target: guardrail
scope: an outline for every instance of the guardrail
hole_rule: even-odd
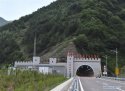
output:
[[[113,80],[124,81],[125,81],[125,78],[112,77],[110,77],[102,76],[101,78],[109,79]]]
[[[70,88],[69,87],[68,91],[80,91],[79,83],[79,79],[75,77],[72,82]]]
[[[67,81],[66,81],[63,83],[54,88],[55,89],[49,90],[52,91],[84,91],[84,89],[83,88],[80,80],[79,77],[73,77],[75,78],[71,78]]]

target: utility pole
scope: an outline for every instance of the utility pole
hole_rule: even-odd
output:
[[[118,52],[116,47],[116,66],[118,69]]]
[[[116,50],[113,50],[111,51],[116,53],[116,59],[115,72],[117,78],[119,74],[118,61],[118,51],[116,47]]]
[[[116,64],[115,73],[118,78],[119,73],[118,62],[118,54],[117,47],[115,52],[116,54]]]
[[[105,56],[106,60],[106,73],[107,71],[106,77],[108,75],[108,71],[107,67],[108,69],[107,64],[107,55]]]
[[[35,79],[35,66],[33,61],[33,81],[34,87],[34,91],[39,91],[37,89],[37,85]],[[35,32],[34,42],[34,46],[33,57],[37,56],[36,55],[36,34]]]
[[[34,49],[33,56],[36,56],[36,34],[35,32],[34,43]]]

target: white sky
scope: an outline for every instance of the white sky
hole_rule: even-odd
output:
[[[55,0],[0,0],[0,17],[2,17],[7,20],[13,20],[18,19],[22,16],[29,14],[30,14],[35,11],[39,8],[40,8],[49,4],[54,1],[57,1]]]

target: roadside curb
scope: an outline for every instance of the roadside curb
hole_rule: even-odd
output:
[[[68,91],[66,90],[70,87],[69,86],[71,83],[73,79],[74,78],[70,78],[70,79],[57,86],[51,90],[49,91]]]

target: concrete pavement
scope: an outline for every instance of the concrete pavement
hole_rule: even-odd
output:
[[[125,91],[125,81],[121,82],[123,81],[118,81],[107,79],[98,78],[92,77],[79,77],[84,90],[85,91]]]

